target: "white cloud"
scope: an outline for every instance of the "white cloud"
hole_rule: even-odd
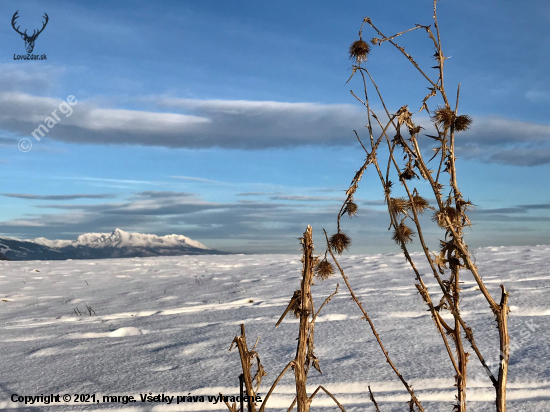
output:
[[[40,65],[32,66],[26,65],[23,70],[20,65],[14,67],[13,63],[0,64],[0,72],[3,74],[0,78],[0,90],[4,91],[37,92],[42,93],[52,89],[56,83],[56,79],[66,72],[64,67],[48,65]]]
[[[17,219],[9,221],[9,225],[15,227],[19,226],[24,227],[44,227],[47,225],[43,222],[42,222],[35,220],[28,220]]]
[[[198,124],[209,123],[209,119],[197,116],[168,113],[161,113],[140,111],[105,109],[92,109],[87,111],[87,116],[81,116],[85,119],[76,118],[74,124],[89,130],[98,131],[120,131],[138,133],[154,133],[160,129],[166,133],[180,133],[185,132],[187,128]]]

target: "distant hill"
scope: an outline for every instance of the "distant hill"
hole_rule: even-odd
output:
[[[33,240],[23,240],[6,237],[0,237],[0,255],[7,260],[19,261],[24,260],[55,260],[78,259],[94,259],[136,257],[166,256],[212,254],[226,254],[226,253],[209,248],[199,242],[181,235],[174,235],[160,236],[136,233],[129,233],[117,228],[111,233],[89,233],[80,235],[75,241],[63,240],[51,240],[44,238],[37,238]]]

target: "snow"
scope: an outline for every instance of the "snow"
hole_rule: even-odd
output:
[[[53,248],[57,248],[69,246],[87,246],[96,248],[115,247],[155,247],[162,246],[169,247],[182,245],[186,245],[202,249],[210,249],[199,242],[181,235],[173,235],[160,236],[148,234],[132,233],[126,232],[117,228],[111,233],[90,233],[79,235],[76,241],[62,240],[51,240],[44,238],[37,238],[30,241]]]
[[[73,245],[73,241],[67,240],[60,240],[62,239],[55,240],[51,240],[43,237],[39,237],[32,240],[28,240],[29,242],[33,242],[38,244],[52,248],[60,248]]]
[[[136,411],[178,411],[227,410],[223,403],[140,403],[138,394],[193,395],[237,395],[240,363],[237,351],[228,352],[231,341],[239,332],[239,323],[245,323],[249,347],[261,336],[257,349],[267,372],[260,391],[262,397],[281,370],[295,355],[298,322],[289,315],[277,329],[273,328],[295,290],[299,288],[301,265],[299,255],[192,255],[184,256],[129,259],[0,262],[0,369],[1,383],[0,410],[59,411],[104,410]],[[414,285],[414,275],[401,255],[343,256],[340,261],[362,303],[370,315],[395,365],[413,386],[427,411],[451,410],[454,397],[453,371],[439,336]],[[513,411],[548,411],[550,402],[550,269],[550,246],[525,246],[475,249],[476,262],[492,294],[499,298],[500,282],[511,292],[509,329],[513,347],[509,371],[508,410]],[[340,290],[316,321],[315,348],[324,374],[310,372],[310,392],[322,383],[350,411],[375,411],[365,391],[370,384],[382,411],[407,411],[408,395],[388,365],[341,279],[336,276],[324,282],[317,281],[312,290],[317,308],[340,282]],[[498,355],[496,328],[486,304],[471,276],[464,275],[463,316],[473,329],[479,347],[495,371]],[[139,402],[87,405],[75,402],[27,405],[10,401],[11,394],[24,395],[94,393],[98,395],[133,395]],[[494,391],[469,346],[470,357],[468,379],[475,387],[468,393],[468,411],[494,411]],[[286,410],[294,397],[293,373],[286,374],[268,403],[268,410]],[[419,254],[412,254],[435,300],[439,300],[438,287]],[[318,395],[311,408],[337,410],[328,396]],[[138,241],[133,235],[120,231],[120,242]],[[91,235],[100,245],[103,234]],[[89,317],[87,306],[96,312]]]
[[[10,260],[54,260],[77,259],[94,259],[135,257],[174,256],[188,254],[225,254],[223,252],[212,249],[199,242],[181,235],[158,236],[154,235],[126,232],[120,229],[116,229],[111,233],[89,233],[81,235],[74,241],[64,240],[50,240],[42,237],[32,240],[22,240],[11,238],[0,237],[0,249],[4,257]]]

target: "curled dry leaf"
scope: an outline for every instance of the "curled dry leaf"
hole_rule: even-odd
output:
[[[312,354],[313,361],[312,359],[312,363],[314,367],[318,372],[322,374],[322,372],[320,366],[319,359],[313,355]]]
[[[293,312],[296,318],[300,317],[301,309],[301,290],[296,290],[293,295],[293,296],[289,305],[289,310]]]
[[[414,126],[416,127],[409,128],[409,132],[411,136],[413,136],[419,133],[421,133],[420,132],[422,128],[421,126]]]
[[[408,163],[403,171],[400,173],[399,178],[403,180],[410,180],[414,178],[419,178],[417,174],[414,170],[412,164]]]

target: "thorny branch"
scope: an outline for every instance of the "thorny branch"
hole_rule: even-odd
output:
[[[420,402],[416,396],[412,387],[407,382],[398,370],[392,361],[380,338],[372,321],[360,302],[357,298],[348,280],[348,279],[332,251],[328,236],[325,230],[323,230],[324,232],[327,244],[327,249],[330,253],[332,258],[340,272],[341,275],[351,295],[353,300],[357,305],[363,314],[363,318],[368,322],[372,332],[376,339],[385,357],[387,362],[410,394],[411,399],[421,412],[425,412]]]

